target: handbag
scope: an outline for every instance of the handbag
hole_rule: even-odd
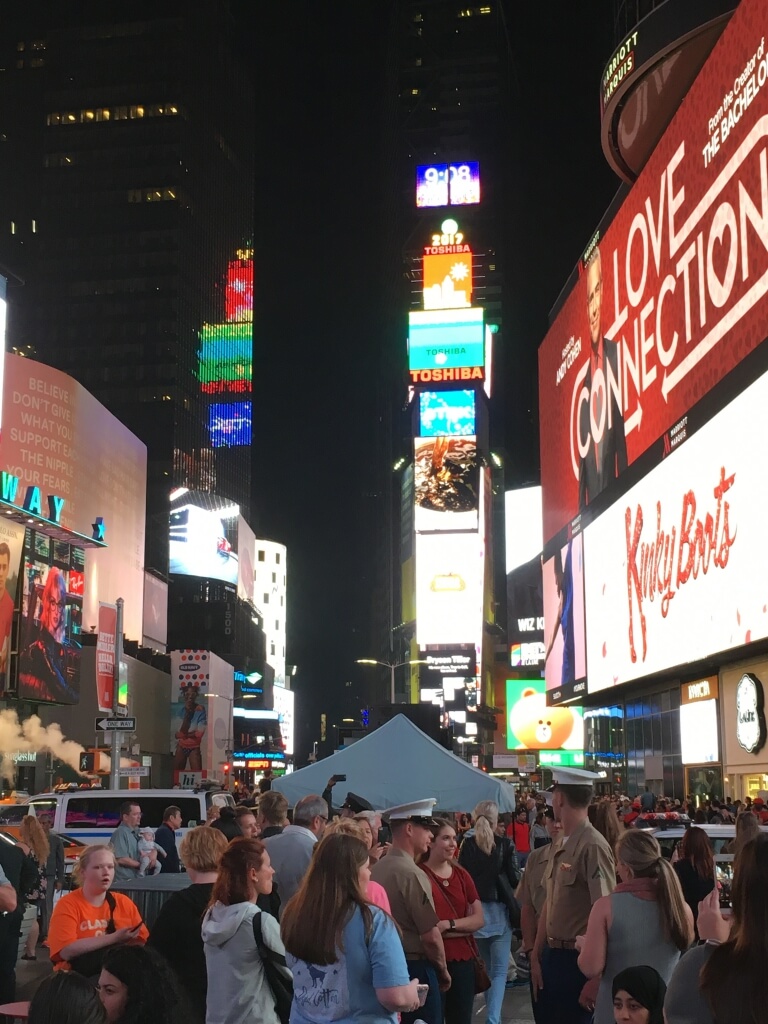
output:
[[[261,912],[257,912],[253,919],[253,931],[257,949],[263,965],[267,981],[275,1001],[275,1008],[281,1024],[289,1024],[290,1014],[293,997],[293,985],[289,972],[288,977],[284,971],[288,971],[287,964],[284,956],[276,952],[265,944],[262,933]]]
[[[100,974],[103,962],[107,954],[113,947],[105,945],[105,947],[81,954],[72,958],[68,962],[73,970],[87,978],[95,978]],[[116,908],[116,901],[113,894],[107,890],[104,897],[109,909],[109,919],[104,934],[114,934],[116,930],[114,919],[114,912]]]
[[[491,981],[484,962],[480,955],[474,935],[469,934],[461,937],[468,939],[473,954],[472,961],[474,973],[474,988],[475,994],[483,993],[491,987]],[[451,908],[454,917],[461,917],[456,908],[446,889],[441,887],[442,894]],[[461,873],[462,868],[458,867],[460,884],[464,893],[465,902],[468,906],[467,895],[463,877]]]

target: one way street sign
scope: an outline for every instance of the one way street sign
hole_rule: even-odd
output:
[[[136,725],[136,717],[126,717],[124,718],[104,718],[96,719],[95,726],[96,730],[109,731],[123,730],[126,731],[135,731]]]

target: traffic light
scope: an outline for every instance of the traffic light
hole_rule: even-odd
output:
[[[95,752],[85,752],[80,755],[79,766],[80,773],[93,773],[95,770]]]

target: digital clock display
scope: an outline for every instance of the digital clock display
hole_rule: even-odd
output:
[[[479,161],[445,164],[419,165],[416,170],[416,207],[439,207],[451,205],[465,205],[480,203],[480,182]]]

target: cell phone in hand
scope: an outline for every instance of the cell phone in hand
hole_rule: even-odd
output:
[[[336,774],[332,776],[333,782],[347,782],[347,774]]]
[[[418,996],[419,1000],[419,1006],[422,1007],[425,1005],[426,1000],[429,989],[429,984],[419,984],[417,987]]]

